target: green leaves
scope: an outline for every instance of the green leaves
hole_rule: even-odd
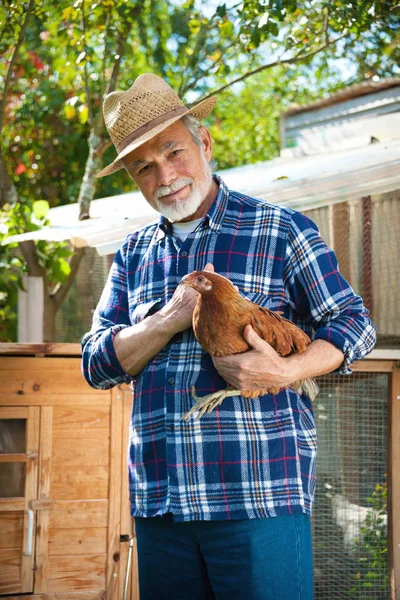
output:
[[[43,220],[46,216],[49,210],[49,205],[48,201],[44,200],[40,200],[33,202],[32,208],[33,212],[33,214],[37,220]]]

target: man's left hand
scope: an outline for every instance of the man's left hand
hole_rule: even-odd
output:
[[[278,355],[271,345],[258,336],[251,325],[247,325],[244,332],[244,337],[246,341],[252,349],[244,353],[221,357],[213,357],[214,365],[221,376],[236,389],[245,390],[255,390],[275,387],[284,388],[297,379],[296,374],[290,369],[286,359]]]

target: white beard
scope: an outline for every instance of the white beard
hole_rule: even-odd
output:
[[[157,192],[157,196],[154,201],[156,210],[169,220],[171,222],[179,222],[189,217],[195,213],[201,205],[206,196],[206,192],[204,193],[197,187],[195,185],[192,179],[187,178],[183,178],[176,181],[170,186],[162,186]],[[181,200],[177,200],[173,203],[167,205],[163,203],[161,194],[164,195],[177,191],[188,184],[191,184],[191,191],[187,198]]]

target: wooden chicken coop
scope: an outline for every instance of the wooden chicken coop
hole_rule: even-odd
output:
[[[80,372],[80,346],[76,344],[41,345],[0,344],[0,595],[12,599],[74,600],[123,599],[125,576],[132,525],[129,508],[126,458],[132,397],[128,386],[107,391],[90,389]],[[136,559],[133,555],[127,600],[138,600]]]
[[[97,391],[88,386],[80,372],[80,347],[76,344],[0,344],[0,595],[10,600],[40,599],[45,600],[123,600],[130,539],[134,539],[128,501],[127,452],[132,398],[129,386],[125,385],[106,391]],[[361,586],[373,567],[368,565],[365,574],[355,553],[359,539],[368,528],[375,509],[370,509],[366,500],[371,485],[387,475],[388,502],[384,534],[389,556],[380,571],[375,568],[374,589],[369,589],[368,598],[400,598],[400,351],[377,350],[364,362],[354,364],[354,374],[347,378],[332,374],[319,379],[320,392],[314,405],[320,446],[317,493],[313,522],[316,600],[345,599],[351,587]],[[126,599],[138,600],[137,558],[133,550]],[[334,480],[340,487],[333,491]],[[334,473],[332,455],[336,460]]]

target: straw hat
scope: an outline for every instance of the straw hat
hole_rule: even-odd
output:
[[[104,101],[103,109],[105,124],[118,153],[117,158],[109,165],[96,174],[98,178],[111,174],[123,168],[122,159],[138,147],[152,138],[185,115],[190,114],[200,120],[204,119],[214,107],[216,102],[216,97],[212,97],[198,104],[190,109],[183,103],[171,87],[161,78],[153,74],[148,73],[139,76],[127,91],[116,91],[107,95]]]

